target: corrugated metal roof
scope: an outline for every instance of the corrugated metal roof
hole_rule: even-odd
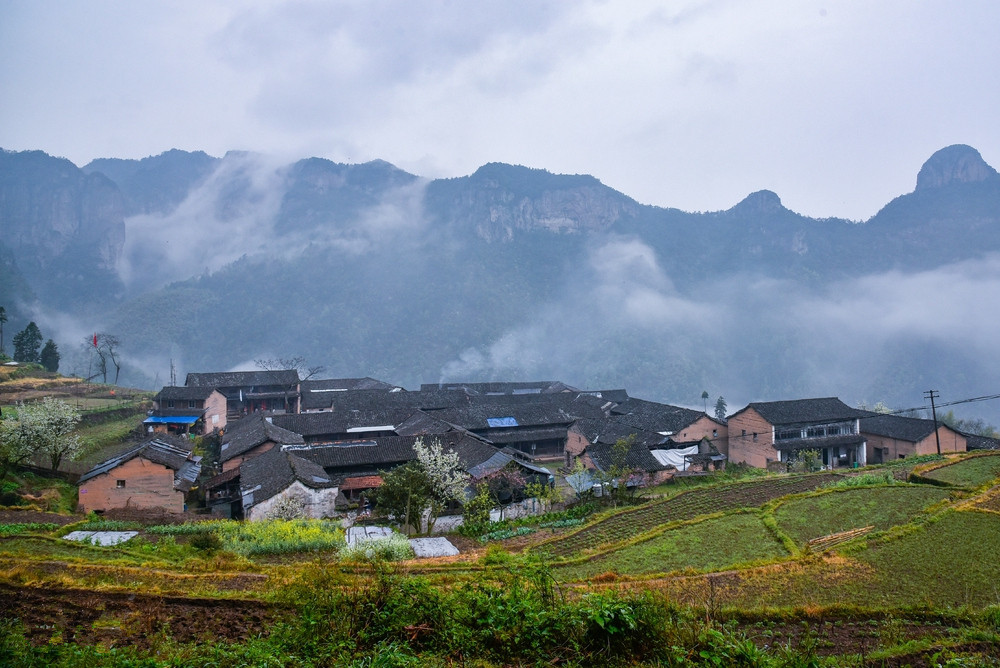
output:
[[[192,416],[187,415],[183,416],[151,416],[146,418],[143,422],[145,424],[194,424],[202,416]]]

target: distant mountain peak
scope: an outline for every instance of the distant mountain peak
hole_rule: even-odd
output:
[[[917,176],[916,191],[938,188],[954,183],[968,183],[988,181],[1000,177],[995,169],[985,162],[977,150],[968,145],[956,144],[938,150],[924,163]]]
[[[739,203],[730,209],[730,211],[750,214],[771,214],[783,210],[784,208],[779,196],[771,190],[761,190],[750,194]]]

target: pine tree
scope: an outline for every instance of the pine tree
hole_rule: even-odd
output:
[[[25,363],[35,363],[39,362],[39,351],[43,338],[41,333],[36,324],[32,320],[22,331],[15,335],[13,339],[14,347],[14,353],[13,357],[14,361]]]
[[[43,367],[50,372],[57,372],[59,367],[60,357],[57,346],[51,338],[45,344],[41,351],[39,359]]]
[[[726,420],[727,407],[727,403],[723,397],[719,396],[716,403],[715,408],[715,415],[717,419],[722,420]]]

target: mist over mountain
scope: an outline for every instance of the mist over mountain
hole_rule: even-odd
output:
[[[807,218],[784,207],[777,193],[757,191],[724,211],[693,213],[644,205],[586,175],[562,175],[494,162],[463,178],[427,180],[380,161],[348,166],[313,157],[287,165],[263,155],[232,152],[221,158],[175,150],[142,160],[97,159],[83,168],[39,152],[0,152],[0,304],[6,304],[13,333],[31,317],[69,353],[93,330],[118,333],[130,363],[126,380],[145,387],[165,384],[171,359],[179,372],[249,368],[257,358],[302,355],[332,376],[373,376],[411,387],[431,381],[557,378],[580,387],[626,387],[633,395],[697,407],[702,390],[731,402],[837,395],[849,402],[881,400],[898,407],[921,405],[924,390],[938,389],[944,401],[996,393],[1000,354],[993,340],[1000,318],[991,306],[1000,291],[1000,177],[972,147],[957,145],[938,150],[919,170],[914,191],[896,198],[866,222]],[[67,355],[63,371],[86,371],[85,351]],[[969,414],[1000,418],[998,407],[974,403]]]

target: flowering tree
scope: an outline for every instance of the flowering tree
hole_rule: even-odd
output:
[[[0,427],[0,470],[4,475],[11,466],[18,464],[39,453],[49,459],[52,469],[56,470],[63,459],[75,455],[81,446],[78,438],[71,434],[80,419],[79,413],[70,404],[47,396],[39,403],[17,405],[17,418],[5,420]]]
[[[423,438],[417,438],[413,447],[417,455],[417,461],[426,474],[430,490],[430,513],[428,518],[427,533],[432,531],[437,518],[450,501],[462,503],[466,500],[466,491],[469,481],[468,475],[462,470],[457,452],[444,450],[438,439],[426,445]]]

